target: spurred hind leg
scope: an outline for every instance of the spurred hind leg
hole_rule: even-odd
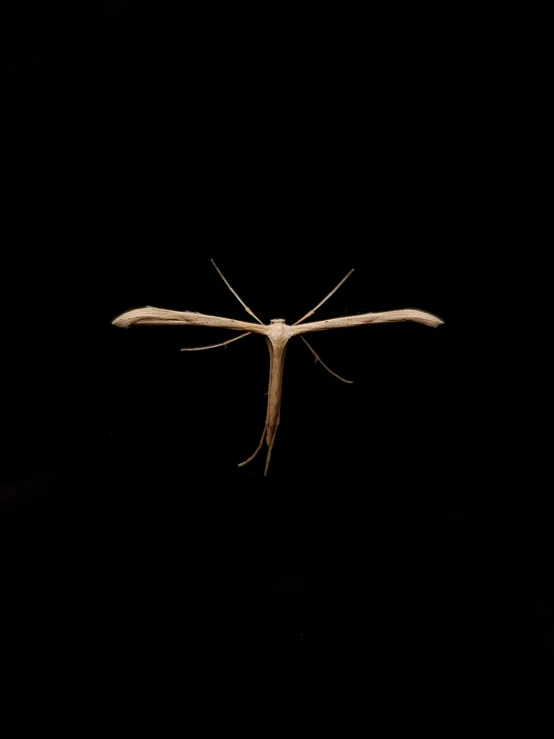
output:
[[[242,467],[250,462],[256,457],[260,450],[266,437],[267,429],[267,424],[265,424],[263,432],[258,446],[254,453],[250,457],[244,461],[238,464],[239,467]]]

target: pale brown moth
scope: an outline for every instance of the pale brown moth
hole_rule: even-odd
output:
[[[224,346],[254,333],[266,336],[270,357],[269,383],[266,419],[261,439],[254,453],[238,466],[244,466],[255,458],[265,441],[268,447],[264,475],[267,475],[268,468],[279,422],[285,353],[289,339],[299,335],[318,361],[332,374],[342,381],[351,384],[328,368],[302,335],[309,332],[379,323],[413,321],[432,327],[440,326],[444,322],[434,315],[413,309],[407,309],[357,315],[312,322],[301,325],[304,320],[315,313],[340,287],[352,273],[353,268],[322,301],[292,325],[287,325],[284,319],[272,319],[269,325],[265,325],[240,298],[223,275],[213,260],[211,260],[224,282],[250,315],[256,319],[257,324],[238,320],[186,311],[175,311],[148,306],[123,313],[113,320],[112,324],[125,328],[135,324],[180,325],[208,326],[246,332],[239,336],[221,343],[207,346],[185,348],[180,351],[196,351]]]

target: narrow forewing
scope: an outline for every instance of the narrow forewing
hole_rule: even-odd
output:
[[[325,320],[301,324],[290,327],[290,330],[293,335],[336,328],[353,327],[369,324],[395,322],[410,321],[417,322],[432,327],[437,327],[444,322],[434,315],[415,309],[398,310],[375,313],[369,313],[353,316]]]
[[[176,311],[149,306],[125,312],[114,319],[112,323],[117,326],[126,328],[135,325],[192,325],[225,328],[238,331],[249,331],[266,335],[267,329],[265,325],[236,320],[227,318],[186,311]]]

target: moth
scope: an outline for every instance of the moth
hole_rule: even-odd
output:
[[[342,381],[351,384],[328,368],[303,336],[307,333],[337,328],[355,327],[368,324],[411,321],[436,328],[444,322],[434,315],[415,309],[407,309],[357,315],[303,323],[308,318],[314,314],[342,285],[355,270],[350,271],[322,301],[291,326],[282,318],[271,319],[270,324],[264,324],[243,301],[231,286],[212,259],[212,263],[229,289],[257,323],[250,322],[186,311],[176,311],[149,306],[125,312],[114,319],[112,323],[117,326],[126,328],[133,325],[190,325],[223,328],[243,332],[238,336],[220,343],[206,346],[185,348],[180,351],[196,351],[224,346],[252,334],[265,335],[270,355],[269,381],[266,418],[260,442],[252,455],[237,466],[241,467],[252,461],[257,455],[265,442],[268,448],[263,476],[267,474],[276,434],[280,421],[281,400],[285,354],[289,340],[297,335],[301,338],[315,357],[329,372]]]

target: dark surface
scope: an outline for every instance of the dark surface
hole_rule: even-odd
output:
[[[397,736],[416,729],[432,736],[495,736],[516,725],[524,736],[545,736],[547,683],[542,679],[554,653],[548,535],[537,491],[518,484],[517,459],[498,452],[506,433],[490,351],[506,349],[493,324],[478,322],[482,240],[478,226],[493,156],[491,108],[483,105],[473,72],[444,54],[433,64],[409,34],[410,21],[373,31],[365,44],[329,43],[317,34],[229,41],[223,31],[190,33],[169,4],[144,16],[121,3],[86,21],[64,18],[42,35],[39,19],[13,54],[6,75],[8,181],[4,325],[1,521],[4,568],[15,573],[18,664],[24,668],[22,723],[65,725],[76,734],[87,726],[193,731],[194,735]],[[299,341],[291,343],[286,360],[281,422],[267,479],[263,477],[264,455],[242,470],[235,466],[254,450],[262,430],[269,356],[263,339],[253,336],[223,349],[184,355],[178,348],[229,339],[228,331],[170,327],[114,328],[110,320],[125,310],[148,305],[248,319],[210,264],[211,256],[246,303],[265,321],[278,316],[293,322],[323,298],[352,266],[357,271],[317,314],[318,318],[415,306],[446,320],[437,331],[413,323],[363,327],[307,336],[329,367],[355,382],[349,387],[327,374]]]

